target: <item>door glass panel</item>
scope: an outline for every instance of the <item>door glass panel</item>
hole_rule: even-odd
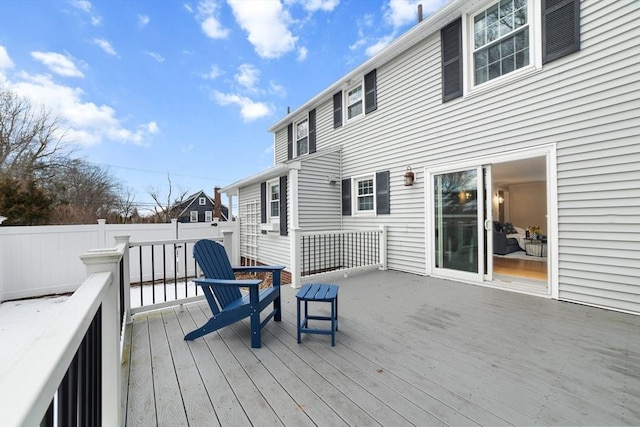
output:
[[[478,199],[478,173],[476,168],[470,170],[447,173],[434,176],[435,258],[435,267],[474,273],[478,273]]]

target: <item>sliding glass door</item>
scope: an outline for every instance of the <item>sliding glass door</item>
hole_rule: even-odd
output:
[[[481,166],[470,169],[431,174],[432,208],[432,237],[432,266],[435,274],[451,277],[477,281],[482,281],[484,270],[484,231],[483,227],[484,219],[483,211],[484,207],[484,183],[483,170]]]

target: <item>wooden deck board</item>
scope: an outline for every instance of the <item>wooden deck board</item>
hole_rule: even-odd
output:
[[[205,302],[174,307],[160,313],[138,314],[133,325],[128,386],[127,425],[324,425],[640,425],[640,317],[502,291],[395,272],[371,272],[333,281],[340,286],[339,328],[333,348],[328,336],[304,335],[302,344],[296,344],[295,289],[283,287],[283,322],[270,322],[262,333],[263,348],[251,349],[248,319],[191,342],[182,341],[183,334],[204,323],[210,314]]]

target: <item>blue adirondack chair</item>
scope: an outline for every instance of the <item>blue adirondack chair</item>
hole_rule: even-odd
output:
[[[216,242],[209,240],[200,240],[195,244],[193,252],[197,262],[204,274],[205,278],[194,280],[197,285],[201,286],[213,315],[202,327],[190,332],[185,336],[184,340],[192,340],[225,327],[247,317],[250,317],[251,337],[252,348],[261,348],[261,330],[272,317],[276,321],[281,321],[280,279],[281,271],[285,266],[254,266],[232,267],[223,246]],[[244,280],[236,280],[234,272],[272,272],[272,286],[264,289],[258,289],[263,280],[256,279]],[[273,302],[273,310],[261,322],[261,312]],[[244,287],[250,291],[244,293],[239,290]]]

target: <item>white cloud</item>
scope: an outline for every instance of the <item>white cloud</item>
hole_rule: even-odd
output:
[[[298,3],[305,8],[308,12],[314,13],[320,10],[327,12],[332,11],[339,4],[340,0],[285,0],[285,4],[293,4]]]
[[[246,1],[240,0],[227,0],[233,11],[236,21],[248,35],[248,39],[258,55],[264,58],[277,58],[295,49],[297,39],[288,28],[291,18],[288,12],[284,10],[279,0]]]
[[[164,62],[165,60],[165,58],[161,55],[159,53],[147,51],[145,53],[149,56],[156,60],[158,62]]]
[[[7,51],[5,47],[1,45],[0,46],[0,70],[5,69],[10,69],[14,67],[15,65],[14,63],[9,56]]]
[[[271,81],[269,87],[269,93],[275,95],[285,98],[287,94],[285,87],[281,85],[276,84],[275,82]]]
[[[17,74],[17,82],[7,82],[8,88],[20,95],[28,98],[35,104],[44,106],[51,111],[54,116],[60,116],[62,127],[66,128],[65,137],[66,141],[83,145],[93,145],[101,143],[106,139],[118,142],[146,145],[149,137],[159,131],[158,125],[154,122],[139,125],[132,129],[125,127],[112,107],[105,105],[98,105],[85,99],[87,94],[80,88],[61,85],[53,81],[51,75],[30,75],[23,71]]]
[[[138,25],[142,28],[146,26],[150,21],[150,18],[146,15],[138,15]]]
[[[41,62],[53,72],[62,76],[69,77],[84,77],[84,75],[69,58],[61,54],[53,52],[40,52],[36,51],[31,53],[33,58]]]
[[[86,13],[91,13],[92,8],[92,4],[87,0],[70,0],[69,3],[74,7],[81,10]]]
[[[216,91],[213,91],[213,96],[217,103],[222,106],[233,105],[239,106],[241,110],[241,115],[244,121],[247,122],[253,121],[268,116],[271,112],[269,106],[261,102],[256,102],[246,97],[235,94],[227,94]]]
[[[408,24],[413,24],[417,23],[418,9],[418,5],[422,3],[423,11],[423,17],[427,16],[439,9],[445,4],[447,0],[390,0],[384,11],[385,20],[396,29]]]
[[[252,64],[245,63],[238,66],[238,73],[234,77],[237,83],[238,83],[251,91],[256,91],[255,85],[259,82],[260,70]]]
[[[206,79],[214,80],[218,77],[223,74],[222,70],[218,69],[220,68],[215,65],[212,65],[210,70],[208,73],[204,73],[203,72],[202,77]]]
[[[69,3],[71,6],[87,14],[91,15],[91,22],[93,26],[97,26],[101,24],[102,18],[98,15],[93,13],[93,6],[91,2],[87,0],[70,0]]]
[[[94,44],[95,44],[101,48],[104,52],[110,55],[117,56],[117,53],[108,40],[95,38],[93,40]]]
[[[229,30],[223,27],[218,20],[217,14],[219,7],[215,0],[203,0],[198,5],[198,12],[196,17],[199,22],[204,33],[209,37],[213,39],[222,39],[228,37]]]
[[[298,49],[298,54],[296,60],[299,62],[304,62],[306,59],[308,54],[308,50],[307,48],[303,46]]]

